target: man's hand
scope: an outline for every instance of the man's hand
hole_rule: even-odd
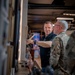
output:
[[[35,42],[32,40],[28,39],[26,43],[29,44],[33,44]]]
[[[26,42],[26,44],[33,44],[35,42],[31,39],[35,36],[34,35],[30,37]]]
[[[32,40],[34,36],[34,35],[30,37],[29,40]]]

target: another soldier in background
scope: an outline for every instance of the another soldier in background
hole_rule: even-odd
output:
[[[61,21],[57,21],[55,24],[54,29],[54,33],[57,34],[57,35],[53,41],[51,52],[50,57],[50,65],[53,66],[54,70],[55,70],[54,75],[69,75],[69,72],[67,70],[67,52],[65,47],[66,47],[68,39],[69,39],[69,37],[66,33],[66,31],[68,28],[68,23],[65,21],[59,20]]]
[[[68,58],[68,62],[67,60],[68,64],[68,71],[69,71],[71,75],[75,75],[75,31],[71,34],[66,47]]]

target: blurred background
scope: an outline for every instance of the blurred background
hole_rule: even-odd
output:
[[[16,72],[18,72],[18,63],[22,63],[20,64],[24,65],[24,63],[26,52],[26,42],[28,35],[32,35],[34,33],[39,33],[41,37],[42,36],[44,35],[43,28],[43,23],[46,21],[50,21],[54,23],[57,21],[55,20],[66,20],[68,22],[69,26],[69,27],[66,33],[69,35],[75,30],[75,0],[0,0],[0,75],[15,75]]]

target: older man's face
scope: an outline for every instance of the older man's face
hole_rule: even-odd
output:
[[[51,24],[44,24],[44,31],[46,36],[50,34],[52,32],[53,28]]]
[[[55,34],[59,34],[61,31],[61,26],[59,22],[56,22],[54,27],[53,31]]]

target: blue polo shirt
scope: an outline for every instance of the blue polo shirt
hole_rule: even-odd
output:
[[[49,65],[50,65],[49,63],[50,53],[50,49],[52,48],[48,47],[50,48],[45,48],[40,46],[40,51],[41,63],[41,67],[45,67]],[[52,41],[56,35],[57,34],[54,34],[53,32],[51,33],[46,37],[44,37],[46,36],[42,37],[41,41]]]

